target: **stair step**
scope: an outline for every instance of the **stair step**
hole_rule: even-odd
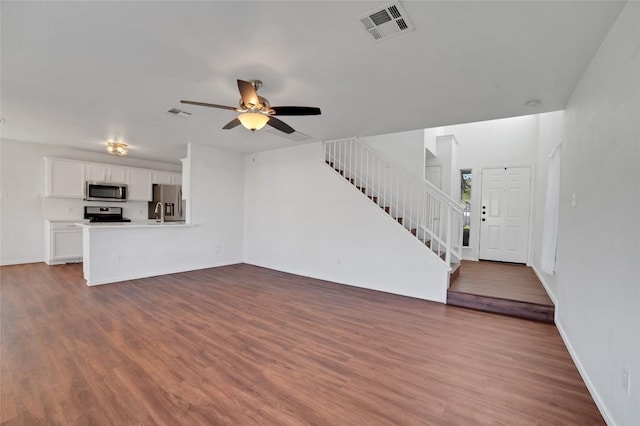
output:
[[[355,180],[354,178],[346,177],[344,178],[349,181],[351,184],[355,184]]]
[[[555,306],[542,305],[534,303],[518,301],[500,298],[463,293],[457,291],[447,290],[447,304],[450,305],[474,309],[487,312],[492,312],[522,318],[554,324]]]
[[[394,218],[397,222],[398,220],[398,223],[402,224],[403,220],[403,218],[401,217],[397,217],[399,218]]]
[[[360,190],[362,193],[366,194],[366,188],[362,187],[360,187],[356,186],[356,188]]]
[[[460,270],[461,264],[459,263],[453,263],[451,264],[450,279],[449,284],[450,286],[456,281],[460,274]]]
[[[376,196],[369,196],[371,195],[367,196],[375,203],[377,204],[378,200],[378,197]]]
[[[390,207],[386,206],[388,207],[380,206],[386,213],[390,213]]]
[[[413,234],[415,237],[417,234],[417,228],[414,228],[409,230],[411,234]]]

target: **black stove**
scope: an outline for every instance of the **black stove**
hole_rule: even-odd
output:
[[[123,217],[122,207],[106,207],[88,206],[84,206],[84,218],[89,220],[90,223],[110,223],[127,222],[131,222],[131,220]]]

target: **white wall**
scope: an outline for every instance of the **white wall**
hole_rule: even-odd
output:
[[[198,225],[199,241],[203,244],[207,244],[215,251],[219,251],[219,258],[224,264],[239,263],[243,260],[244,207],[244,158],[242,154],[202,145],[188,144],[188,151],[190,182],[190,215],[192,223]]]
[[[182,171],[180,165],[127,158],[119,158],[109,155],[52,145],[33,144],[2,139],[0,145],[0,264],[39,262],[44,261],[44,219],[68,219],[72,220],[82,218],[84,205],[93,203],[80,200],[43,198],[45,181],[43,157],[47,156],[152,169],[178,172]],[[147,216],[147,203],[141,202],[113,203],[124,208],[124,215],[131,218],[142,218]]]
[[[638,174],[640,153],[640,2],[628,2],[571,96],[565,112],[565,140],[562,153],[561,194],[558,265],[556,296],[558,301],[557,324],[582,374],[610,424],[627,425],[640,425],[640,181]],[[631,396],[627,396],[622,385],[623,368],[631,373]],[[570,202],[572,192],[576,194],[577,206],[572,209]]]
[[[516,117],[450,126],[444,128],[444,134],[454,134],[459,144],[458,165],[460,169],[476,168],[489,166],[520,165],[532,165],[535,161],[537,153],[537,114],[528,116]]]
[[[424,152],[425,148],[425,135],[423,130],[416,130],[404,132],[359,138],[362,142],[368,145],[383,156],[393,161],[406,170],[415,176],[420,179],[424,179],[425,156]]]
[[[437,136],[444,136],[444,127],[440,127],[436,128],[432,128],[424,129],[423,135],[424,139],[424,149],[428,151],[431,155],[436,156],[438,155],[437,148]]]
[[[247,155],[246,162],[244,258],[247,263],[297,274],[351,285],[442,302],[446,300],[447,268],[439,259],[378,207],[323,162],[322,144],[317,143]]]

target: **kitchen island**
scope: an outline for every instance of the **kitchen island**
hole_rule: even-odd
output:
[[[84,278],[89,286],[130,280],[215,266],[211,261],[214,256],[193,248],[193,239],[198,230],[198,226],[181,222],[138,221],[126,223],[78,223],[82,230]]]

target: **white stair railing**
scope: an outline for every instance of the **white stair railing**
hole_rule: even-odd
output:
[[[463,217],[461,205],[428,181],[419,179],[389,159],[384,157],[355,138],[323,142],[325,162],[344,177],[387,212],[393,218],[444,260],[449,266],[453,262],[459,262],[461,257]]]

